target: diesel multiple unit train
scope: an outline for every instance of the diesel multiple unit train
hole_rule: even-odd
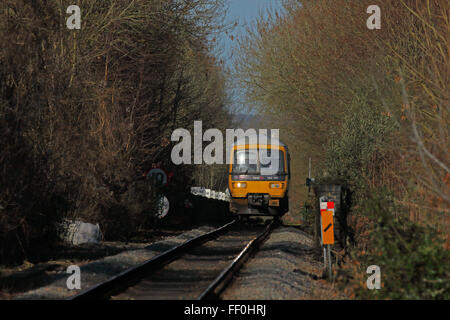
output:
[[[259,141],[255,144],[251,144],[252,139],[241,139],[233,144],[230,154],[229,177],[228,181],[231,199],[230,200],[230,210],[232,214],[239,216],[267,216],[280,217],[286,213],[289,209],[288,195],[290,178],[290,158],[288,147],[279,140],[272,138],[261,139],[259,135]],[[266,144],[260,144],[262,140]]]

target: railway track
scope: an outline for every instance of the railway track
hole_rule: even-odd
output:
[[[217,299],[227,286],[239,269],[270,233],[278,225],[278,221],[274,220],[265,226],[257,225],[244,226],[236,220],[196,238],[192,239],[149,260],[136,267],[131,268],[108,280],[84,291],[68,299],[71,300],[95,300],[99,299],[128,300],[150,300],[154,299],[173,300],[181,299],[200,300]]]

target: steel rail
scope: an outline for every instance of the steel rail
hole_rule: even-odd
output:
[[[204,290],[200,296],[198,296],[197,300],[208,300],[217,299],[231,281],[233,277],[240,269],[248,259],[252,253],[254,253],[259,247],[261,243],[265,240],[275,227],[279,225],[280,221],[277,219],[271,220],[271,222],[262,233],[248,243],[246,246],[233,261],[209,286],[206,290]]]
[[[101,283],[87,289],[74,296],[67,298],[67,300],[84,300],[107,299],[115,293],[122,291],[129,287],[136,282],[143,278],[184,254],[189,250],[208,241],[209,241],[226,232],[238,221],[234,220],[217,229],[185,242],[184,243],[166,251],[135,267],[130,268],[111,278]]]

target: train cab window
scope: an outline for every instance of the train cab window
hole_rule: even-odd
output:
[[[235,151],[234,155],[234,159],[232,169],[232,173],[237,174],[251,174],[272,175],[281,174],[285,172],[284,163],[284,153],[280,150],[275,150],[276,154],[272,154],[272,150],[270,149],[259,150],[255,149],[247,149],[243,150],[239,150]],[[271,164],[275,161],[274,165]]]
[[[244,150],[237,150],[234,154],[234,160],[232,169],[233,173],[238,174],[259,174],[258,155],[257,150],[253,149],[246,149]]]
[[[273,175],[282,174],[285,172],[284,163],[284,152],[280,150],[265,149],[261,149],[259,153],[260,161],[260,175]]]

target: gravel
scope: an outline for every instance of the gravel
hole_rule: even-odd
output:
[[[337,298],[330,295],[324,296],[322,292],[333,292],[332,285],[322,280],[323,268],[323,263],[315,258],[313,241],[307,233],[295,228],[282,226],[273,231],[269,238],[264,242],[255,256],[248,260],[228,288],[222,293],[221,298],[225,300],[287,300]]]
[[[206,226],[189,231],[177,236],[153,243],[144,248],[131,250],[91,262],[80,266],[81,274],[81,291],[90,287],[98,284],[114,276],[127,269],[135,266],[159,254],[191,239],[213,230],[215,228]],[[80,292],[80,290],[71,290],[67,289],[66,281],[70,275],[64,272],[59,272],[53,275],[49,275],[49,285],[25,293],[16,297],[16,299],[24,300],[35,299],[63,299],[74,295]]]

